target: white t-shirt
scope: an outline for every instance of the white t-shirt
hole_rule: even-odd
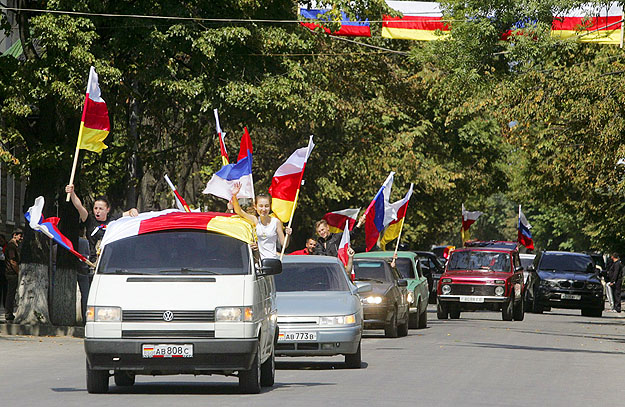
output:
[[[260,219],[256,225],[256,232],[258,239],[258,247],[261,258],[278,258],[277,249],[277,230],[280,221],[276,218],[272,217],[268,225],[263,225]]]

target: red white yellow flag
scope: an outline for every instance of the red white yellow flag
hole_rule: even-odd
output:
[[[98,82],[98,76],[93,65],[90,70],[85,100],[79,133],[78,142],[78,148],[96,152],[100,152],[107,147],[102,141],[108,136],[110,129],[110,125],[107,107],[105,101],[101,98],[101,94]]]

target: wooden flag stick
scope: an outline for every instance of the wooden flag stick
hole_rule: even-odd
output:
[[[83,130],[83,123],[81,123],[79,131],[78,139],[74,157],[69,183],[69,186],[73,184],[79,156],[81,142]],[[70,200],[71,194],[67,192],[66,201],[67,202],[71,201]]]
[[[293,206],[287,228],[291,228],[293,218],[299,195],[299,194],[301,187],[301,181],[300,184],[300,188],[297,190]],[[288,241],[289,237],[288,233],[287,235],[286,233],[284,243],[282,246],[281,254],[280,256],[280,260],[282,261]]]
[[[405,217],[401,219],[402,220],[399,233],[397,239],[396,245],[393,258],[394,257],[397,256],[399,246],[401,238],[401,234],[402,234]]]

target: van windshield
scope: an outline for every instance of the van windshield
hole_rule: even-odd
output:
[[[221,275],[250,274],[249,248],[246,243],[224,235],[195,230],[170,230],[133,236],[110,243],[104,247],[97,273],[106,274],[188,275]]]

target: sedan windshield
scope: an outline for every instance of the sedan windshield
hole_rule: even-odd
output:
[[[250,270],[249,247],[246,243],[224,235],[195,230],[175,230],[137,235],[113,242],[105,246],[97,272],[103,274],[178,275],[248,274]]]
[[[348,291],[349,289],[344,269],[338,264],[293,263],[292,263],[283,264],[282,273],[274,276],[277,292],[319,291]]]
[[[510,272],[510,259],[509,254],[499,252],[477,251],[455,251],[452,254],[448,264],[448,270],[487,270],[501,272]]]
[[[584,255],[578,255],[562,253],[563,254],[550,253],[552,254],[544,254],[540,261],[539,270],[552,270],[589,273],[595,273],[595,268],[590,256]]]
[[[353,267],[355,275],[355,279],[363,281],[370,280],[375,280],[385,282],[391,282],[390,272],[389,274],[390,268],[387,263],[383,260],[377,261],[365,261],[355,260]]]

